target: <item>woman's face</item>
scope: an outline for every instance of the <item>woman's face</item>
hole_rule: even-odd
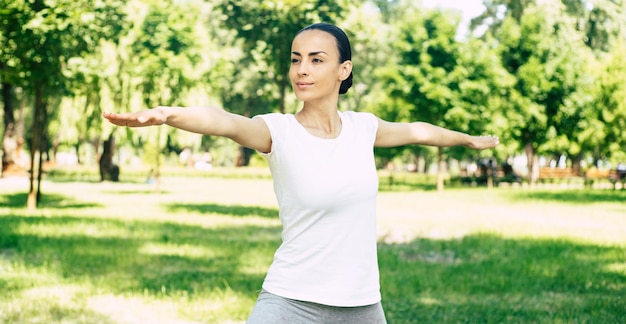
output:
[[[303,31],[295,37],[292,44],[291,65],[289,73],[290,79],[295,93],[298,99],[303,101],[307,101],[324,98],[329,96],[338,95],[341,82],[349,76],[352,66],[350,61],[339,63],[340,60],[335,38],[330,34],[320,30],[312,30]]]

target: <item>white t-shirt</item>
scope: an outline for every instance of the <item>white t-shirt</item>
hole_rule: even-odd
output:
[[[340,112],[342,127],[340,135],[333,139],[324,139],[313,136],[296,120],[294,114],[281,114],[275,113],[257,116],[263,119],[269,127],[272,139],[272,151],[264,155],[268,161],[273,178],[275,192],[280,210],[279,215],[283,226],[282,243],[276,252],[263,285],[264,289],[274,294],[287,298],[335,306],[361,306],[375,304],[381,300],[377,256],[376,229],[376,199],[378,183],[373,150],[378,124],[376,117],[370,113]]]

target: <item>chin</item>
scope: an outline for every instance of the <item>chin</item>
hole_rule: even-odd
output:
[[[301,101],[305,101],[313,99],[312,98],[312,96],[306,93],[304,93],[301,91],[296,91],[295,94],[296,98]]]

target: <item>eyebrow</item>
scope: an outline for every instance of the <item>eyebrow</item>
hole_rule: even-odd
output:
[[[326,54],[327,56],[327,53],[323,51],[318,51],[314,52],[311,52],[310,51],[309,56],[313,56],[321,54]],[[293,51],[292,54],[299,56],[302,56],[300,52]]]

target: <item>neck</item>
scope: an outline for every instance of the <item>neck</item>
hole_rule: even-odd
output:
[[[305,103],[304,107],[295,115],[299,123],[309,131],[312,135],[323,138],[336,138],[341,132],[342,126],[341,119],[338,113],[336,105],[323,107],[315,106]]]

